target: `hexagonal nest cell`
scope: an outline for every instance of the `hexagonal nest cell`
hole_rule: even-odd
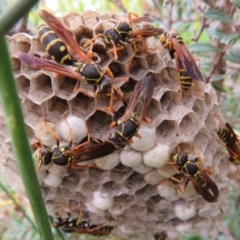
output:
[[[52,73],[45,70],[33,69],[16,58],[16,52],[21,51],[48,59],[48,57],[36,36],[34,37],[19,33],[8,39],[15,77],[22,106],[28,134],[31,144],[35,142],[33,129],[45,118],[49,125],[54,124],[56,132],[61,144],[68,145],[67,138],[62,132],[62,121],[69,124],[68,131],[75,137],[82,132],[81,139],[86,138],[89,132],[93,143],[95,138],[106,142],[102,145],[97,144],[92,147],[100,151],[96,153],[112,153],[94,161],[86,162],[86,168],[81,170],[63,166],[59,166],[53,162],[49,165],[42,166],[38,174],[41,189],[49,215],[54,215],[62,212],[63,219],[67,219],[67,213],[62,210],[64,204],[73,218],[78,218],[80,202],[82,206],[84,220],[91,221],[91,224],[105,224],[113,226],[112,236],[128,239],[154,239],[154,235],[161,230],[169,239],[180,239],[181,233],[188,234],[193,229],[202,233],[206,239],[216,239],[216,228],[220,223],[227,210],[228,183],[226,177],[229,164],[225,155],[220,158],[226,164],[219,164],[218,153],[222,146],[216,141],[207,146],[219,124],[213,115],[220,113],[216,95],[210,84],[200,83],[201,93],[205,94],[205,99],[199,99],[192,90],[187,93],[183,92],[183,102],[180,101],[179,88],[176,67],[167,50],[162,48],[153,51],[144,52],[144,44],[141,38],[137,40],[137,51],[134,56],[133,44],[124,42],[124,49],[119,51],[119,57],[117,61],[108,51],[111,47],[104,48],[104,41],[102,37],[93,42],[93,59],[103,69],[109,68],[113,73],[115,90],[120,89],[124,94],[127,104],[118,97],[112,97],[114,112],[108,114],[103,108],[110,106],[110,96],[103,99],[97,99],[93,85],[81,83],[77,91],[73,92],[77,81],[64,76],[56,79]],[[201,168],[216,164],[213,172],[209,177],[224,190],[224,197],[220,191],[219,199],[213,205],[195,191],[192,183],[188,185],[184,194],[176,190],[160,172],[166,165],[170,160],[171,152],[177,155],[178,151],[188,151],[190,160],[202,155],[203,161]],[[107,19],[127,20],[126,14],[117,14],[109,12],[103,15],[92,11],[86,11],[81,14],[75,13],[68,14],[61,20],[81,46],[98,33],[103,33],[106,27],[115,27],[116,23]],[[118,123],[123,129],[118,126],[114,128],[110,127],[111,123],[118,120],[122,115],[133,117],[132,113],[138,112],[146,101],[150,103],[143,115],[144,122],[150,122],[146,117],[151,117],[151,124],[140,124],[139,136],[132,137],[133,143],[126,142],[126,148],[110,149],[115,147],[106,141],[112,133],[118,132],[120,139],[124,136],[124,130],[129,131],[126,119],[122,123]],[[16,172],[17,166],[12,153],[12,148],[5,144],[7,136],[1,135],[1,149],[4,153],[2,171],[7,180],[14,186],[21,181],[19,176]],[[154,79],[141,88],[138,95],[134,95],[136,99],[140,98],[137,105],[129,110],[128,105],[128,97],[130,92],[134,91],[134,86],[148,74]],[[161,45],[154,38],[148,38],[147,45],[152,46]],[[141,102],[143,95],[153,85],[152,93],[148,98]],[[201,211],[204,207],[204,211],[212,210],[211,221]],[[2,129],[7,129],[2,116],[0,121]],[[44,133],[55,142],[49,130]],[[116,79],[125,78],[128,82]],[[0,104],[0,112],[3,117],[2,108]],[[165,172],[165,177],[171,174]],[[159,165],[160,160],[164,162]],[[106,239],[104,235],[101,239]]]

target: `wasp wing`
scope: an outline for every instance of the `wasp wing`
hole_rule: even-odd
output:
[[[146,22],[153,22],[153,19],[149,17],[145,16],[141,17],[138,17],[130,19],[127,21],[131,23],[131,22],[135,23]]]
[[[203,170],[199,168],[200,173],[201,171],[201,175],[197,180],[195,177],[191,176],[189,176],[189,178],[192,182],[196,191],[207,201],[210,202],[216,202],[218,198],[219,194],[219,192],[218,188],[216,184]],[[206,186],[203,186],[204,185]]]
[[[91,146],[87,145],[80,147],[76,146],[70,150],[64,152],[64,155],[69,156],[75,156],[73,163],[74,164],[79,163],[77,162],[82,162],[106,156],[112,153],[116,150],[116,147],[111,143],[107,141],[104,141],[104,142],[94,145]]]
[[[31,56],[27,54],[22,52],[18,52],[17,54],[17,58],[24,62],[31,67],[45,70],[59,74],[65,76],[78,80],[81,80],[82,78],[81,74],[77,73],[75,70],[75,68],[69,65],[62,65],[54,61],[37,57]]]
[[[73,55],[75,59],[79,61],[83,61],[87,63],[92,63],[92,62],[91,58],[89,58],[84,49],[79,46],[67,29],[64,27],[60,20],[53,15],[47,11],[43,10],[40,10],[38,13],[39,15],[48,25],[62,40],[67,46],[69,51],[71,55]]]
[[[122,118],[122,119],[126,121],[130,116],[133,112],[139,115],[139,120],[140,118],[139,124],[140,124],[148,106],[150,103],[152,97],[154,85],[154,81],[151,74],[148,74],[136,83],[135,87],[129,101],[129,103]]]
[[[203,81],[203,78],[201,73],[192,55],[189,51],[185,44],[186,43],[179,43],[176,38],[172,37],[170,41],[171,41],[173,45],[173,49],[176,51],[180,61],[187,72],[194,80]]]
[[[157,36],[163,33],[164,31],[163,29],[159,28],[152,28],[148,27],[150,28],[135,29],[130,32],[129,36],[132,37],[140,36],[145,38],[153,36]]]

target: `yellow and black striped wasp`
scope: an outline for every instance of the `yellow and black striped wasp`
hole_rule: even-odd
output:
[[[100,236],[109,235],[113,229],[113,227],[105,224],[103,225],[97,225],[91,224],[87,221],[82,221],[82,211],[80,207],[80,214],[78,219],[75,219],[69,220],[70,218],[70,214],[69,212],[67,213],[68,215],[67,219],[63,220],[61,216],[57,214],[55,218],[54,217],[54,221],[51,225],[55,227],[60,228],[65,232],[70,233],[74,232],[75,233],[83,234],[87,234],[95,236]]]
[[[56,147],[52,150],[48,147],[42,144],[40,140],[36,139],[39,140],[33,144],[38,151],[37,158],[38,162],[38,166],[36,172],[38,174],[40,170],[42,165],[48,165],[51,163],[55,164],[59,166],[64,166],[69,167],[71,166],[74,159],[74,157],[65,155],[65,152],[71,150],[72,146],[71,129],[67,121],[66,117],[64,117],[64,120],[69,130],[69,136],[68,145],[59,147],[59,139],[55,132],[51,129],[47,123],[46,119],[43,120],[46,127],[49,133],[52,135],[56,142],[57,147]],[[97,144],[98,144],[102,141],[94,138],[89,138],[91,139],[84,138],[79,144],[82,146],[86,145],[91,146]],[[98,168],[97,166],[93,164],[94,165],[80,165],[82,166],[77,165],[75,168],[81,169],[94,168]]]
[[[119,50],[123,48],[123,47],[116,48],[122,42],[126,42],[130,40],[135,38],[139,38],[139,37],[144,39],[148,37],[155,36],[157,36],[163,33],[163,29],[159,28],[155,28],[151,25],[152,26],[142,27],[135,27],[137,28],[132,27],[132,23],[148,22],[152,22],[153,20],[151,18],[147,17],[139,17],[135,14],[129,11],[128,16],[128,20],[126,21],[119,21],[112,19],[110,19],[107,21],[116,23],[116,26],[112,28],[107,29],[102,33],[97,35],[88,41],[84,46],[85,47],[89,46],[96,39],[100,37],[102,37],[104,42],[107,47],[112,47],[113,49],[114,55],[114,59],[116,60],[118,59],[117,50]],[[131,17],[134,16],[134,18]]]
[[[240,137],[236,134],[228,122],[224,123],[222,119],[217,115],[216,116],[220,122],[223,127],[221,128],[216,129],[216,132],[217,134],[221,140],[222,141],[221,144],[224,144],[229,154],[229,161],[235,165],[240,165]]]
[[[71,156],[75,156],[75,160],[73,161],[73,165],[75,165],[79,162],[81,162],[103,157],[112,153],[119,148],[124,148],[128,143],[132,141],[133,136],[141,137],[138,133],[139,127],[141,123],[145,116],[147,108],[150,104],[153,92],[154,86],[154,80],[150,72],[149,74],[144,77],[136,83],[135,87],[131,96],[127,107],[123,116],[114,123],[116,130],[110,134],[103,142],[93,146],[85,146],[81,147],[77,146],[65,152],[65,154]]]
[[[48,27],[44,24],[39,26],[38,32],[39,38],[51,57],[54,61],[39,58],[20,52],[18,54],[18,58],[33,68],[38,68],[49,71],[81,81],[81,82],[94,85],[96,94],[96,89],[98,86],[98,94],[102,96],[110,96],[110,103],[107,113],[114,113],[113,105],[114,97],[114,91],[116,91],[120,96],[123,102],[125,103],[124,96],[120,89],[115,87],[113,83],[114,76],[110,69],[101,70],[99,66],[89,57],[83,48],[82,49],[63,25],[60,20],[50,13],[44,10],[40,10],[39,13],[40,17],[46,22]],[[78,89],[76,86],[75,91]],[[121,79],[125,81],[127,79]],[[58,64],[63,63],[65,64]]]
[[[203,78],[198,66],[197,66],[196,62],[193,58],[192,54],[189,51],[181,36],[178,32],[177,30],[170,30],[172,31],[165,32],[162,34],[159,41],[162,43],[163,47],[169,50],[170,55],[172,59],[175,59],[176,63],[177,70],[179,73],[178,79],[179,83],[179,85],[183,87],[183,89],[188,90],[192,84],[193,80],[202,81],[203,81]],[[180,94],[182,100],[182,88],[180,88]],[[187,84],[186,82],[187,79]]]
[[[73,57],[70,55],[65,44],[50,27],[46,24],[43,24],[43,23],[38,26],[38,37],[40,40],[45,49],[48,53],[51,59],[54,60],[59,63],[68,65],[72,65],[74,61]]]
[[[173,176],[169,178],[169,183],[181,192],[184,193],[189,182],[190,180],[193,184],[195,189],[206,201],[211,202],[216,202],[218,198],[219,194],[219,191],[217,186],[215,182],[209,177],[207,173],[211,173],[212,171],[208,169],[203,169],[199,166],[203,164],[203,159],[200,157],[196,158],[193,160],[189,160],[188,158],[188,154],[189,153],[186,152],[182,153],[172,154],[168,163],[167,161],[167,165],[173,165],[176,172],[177,172],[177,176]],[[188,178],[187,179],[184,185],[184,188],[182,189],[176,184],[185,182],[184,181],[184,177]]]

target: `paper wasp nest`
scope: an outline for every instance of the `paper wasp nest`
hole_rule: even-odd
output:
[[[150,124],[142,123],[140,129],[141,141],[145,142],[139,150],[130,150],[139,139],[133,137],[133,145],[128,145],[123,149],[115,151],[112,156],[110,170],[102,171],[96,169],[76,170],[54,165],[43,167],[39,175],[42,192],[49,215],[54,215],[62,212],[62,204],[65,203],[72,216],[78,218],[80,202],[83,206],[83,218],[94,224],[103,224],[109,221],[115,226],[111,235],[129,239],[154,239],[154,233],[165,232],[168,239],[180,239],[181,235],[196,231],[209,239],[215,239],[218,232],[218,227],[227,211],[227,200],[229,193],[229,189],[226,176],[229,163],[226,156],[221,153],[221,145],[213,139],[214,129],[219,126],[214,115],[219,113],[219,107],[217,97],[211,86],[204,83],[197,83],[199,94],[204,95],[205,100],[198,98],[192,88],[188,91],[183,91],[183,101],[180,102],[179,88],[175,64],[171,59],[167,50],[163,49],[148,52],[148,60],[143,50],[144,45],[141,39],[136,42],[138,51],[134,57],[131,44],[123,44],[125,49],[118,52],[119,60],[115,61],[112,54],[108,54],[100,37],[93,45],[94,59],[102,68],[109,66],[116,78],[121,77],[130,78],[127,86],[133,84],[149,72],[152,72],[156,84],[150,105],[146,114],[151,120]],[[43,139],[48,137],[55,143],[51,135],[43,129],[41,134],[42,120],[45,116],[52,129],[54,122],[56,134],[59,134],[59,124],[65,114],[73,115],[89,123],[92,136],[103,140],[112,130],[109,126],[112,121],[112,117],[104,112],[96,110],[95,106],[105,108],[109,102],[109,98],[104,99],[94,98],[92,85],[81,84],[81,88],[84,92],[72,92],[77,81],[63,76],[58,78],[51,72],[31,68],[13,56],[18,50],[40,57],[49,58],[38,38],[19,33],[7,39],[11,54],[14,73],[18,89],[30,142],[33,146],[36,133]],[[187,150],[194,156],[194,148],[201,152],[204,157],[203,167],[215,166],[213,172],[210,176],[219,188],[220,195],[216,203],[209,203],[196,193],[190,181],[185,194],[178,193],[163,177],[164,172],[156,168],[145,165],[144,160],[149,154],[150,158],[161,158],[156,149],[161,144],[168,148],[170,153],[175,150],[178,145],[182,151]],[[85,42],[99,32],[103,32],[106,19],[111,18],[127,20],[125,15],[108,13],[103,15],[90,11],[86,11],[81,15],[74,13],[66,15],[63,19],[63,23],[72,32],[75,39],[83,46]],[[1,109],[0,113],[1,125],[1,145],[2,171],[4,175],[17,190],[22,189],[20,178]],[[161,46],[156,39],[151,38],[146,41],[149,47]],[[123,81],[116,80],[116,84],[127,95],[127,89]],[[119,99],[114,105],[114,110],[119,110],[123,105]],[[62,145],[63,138],[67,139],[67,136],[58,135]],[[133,56],[128,70],[127,64]],[[132,153],[134,160],[130,163]],[[78,128],[71,131],[77,132]]]

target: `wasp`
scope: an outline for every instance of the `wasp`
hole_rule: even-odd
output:
[[[37,173],[39,172],[42,165],[48,165],[51,163],[55,164],[59,166],[63,166],[70,167],[74,159],[74,157],[65,155],[65,152],[71,150],[72,145],[71,134],[71,129],[66,119],[66,117],[64,117],[64,119],[69,130],[69,136],[68,145],[59,147],[59,139],[57,135],[55,133],[48,125],[46,119],[44,119],[44,123],[47,129],[51,135],[52,135],[56,142],[57,147],[56,147],[52,150],[48,147],[43,145],[39,140],[34,144],[36,148],[37,149],[38,149],[37,159],[39,163],[36,172]],[[91,146],[100,143],[101,141],[97,139],[93,138],[91,138],[88,142],[86,138],[84,138],[80,143],[80,145],[87,145]],[[99,168],[95,165],[81,165],[83,166],[78,166],[74,168],[83,169],[90,168],[94,167]]]
[[[170,161],[166,163],[169,165],[173,165],[175,170],[178,174],[178,177],[170,177],[169,182],[169,183],[183,193],[184,193],[189,182],[190,180],[193,184],[195,189],[206,201],[211,202],[216,202],[218,198],[219,194],[219,191],[217,186],[213,180],[209,177],[207,173],[213,172],[209,169],[203,169],[199,166],[203,164],[203,161],[201,157],[191,160],[188,159],[188,154],[189,153],[185,152],[183,153],[175,154],[171,154]],[[178,186],[175,184],[184,182],[184,177],[188,178],[187,179],[184,185],[184,188],[182,189]],[[179,175],[180,173],[180,177],[179,179]]]
[[[63,155],[66,150],[70,150],[71,148],[72,143],[71,138],[69,139],[68,146],[63,146],[59,147],[59,139],[58,137],[52,129],[48,126],[47,121],[48,120],[44,119],[44,124],[51,135],[52,135],[56,142],[57,147],[52,150],[48,147],[43,145],[39,140],[34,144],[35,146],[38,150],[37,159],[39,163],[37,168],[36,173],[38,173],[42,165],[48,165],[51,163],[53,163],[60,166],[68,166],[72,163],[73,157]],[[69,126],[66,120],[67,127],[68,126],[69,128]]]
[[[189,82],[191,81],[190,78],[198,81],[203,81],[203,78],[201,73],[192,55],[189,51],[181,36],[178,32],[177,30],[170,30],[172,31],[165,32],[161,35],[160,40],[159,40],[165,48],[169,50],[170,55],[172,59],[175,59],[176,63],[177,70],[179,73],[178,79],[179,83],[179,85],[182,85],[184,89],[188,90],[189,88],[186,89],[186,84],[184,84],[184,79],[187,75],[188,81]],[[182,99],[182,90],[180,87],[180,95]]]
[[[220,128],[216,129],[216,132],[220,139],[227,149],[227,150],[229,154],[229,161],[236,165],[240,165],[240,137],[236,134],[228,122],[224,123],[218,115],[216,115],[220,121],[220,122],[223,127],[224,128]]]
[[[120,96],[124,103],[124,96],[120,89],[113,86],[113,81],[114,77],[113,74],[109,68],[107,68],[103,71],[86,53],[84,49],[81,48],[68,31],[58,19],[50,13],[44,10],[40,10],[39,13],[40,17],[48,24],[48,28],[43,29],[39,28],[39,37],[46,49],[49,53],[52,59],[56,60],[58,62],[33,57],[23,53],[18,53],[18,58],[30,66],[34,68],[38,68],[53,72],[57,74],[69,77],[81,81],[81,82],[94,85],[94,92],[96,93],[98,86],[98,94],[102,96],[110,96],[110,105],[107,112],[112,114],[114,111],[113,107],[114,95],[115,90]],[[66,58],[68,59],[70,55],[70,62],[72,59],[72,64],[66,65],[65,66],[65,61],[61,62]],[[59,48],[59,38],[62,49],[64,49],[64,54]],[[79,88],[77,85],[73,91],[77,91]],[[126,81],[126,78],[118,78],[121,80]],[[64,63],[64,65],[57,64],[57,62],[61,63]],[[60,59],[58,55],[62,56]],[[52,36],[52,32],[54,33]],[[74,59],[71,57],[72,55]]]
[[[55,227],[61,228],[64,232],[70,233],[73,232],[81,234],[87,234],[97,236],[109,235],[113,229],[113,227],[112,226],[102,225],[93,225],[91,224],[87,221],[81,221],[82,217],[82,212],[80,208],[80,214],[78,219],[75,219],[69,220],[70,218],[70,214],[69,212],[67,213],[68,215],[67,219],[63,220],[60,215],[56,215],[55,219],[54,217],[54,221],[51,225]]]
[[[166,240],[167,235],[163,232],[159,232],[161,233],[157,233],[154,235],[154,239],[157,240]]]
[[[149,121],[144,118],[147,108],[150,104],[153,92],[154,85],[154,81],[151,74],[148,74],[140,80],[136,84],[132,94],[131,94],[128,105],[123,116],[114,123],[113,124],[116,128],[114,132],[110,133],[108,137],[102,143],[92,146],[75,147],[70,150],[65,152],[65,154],[71,156],[76,156],[73,164],[98,158],[106,156],[112,153],[119,148],[124,148],[127,144],[132,142],[132,136],[140,137],[138,130],[142,120]]]
[[[117,50],[119,50],[123,48],[123,46],[117,48],[121,42],[128,42],[131,38],[142,37],[140,38],[145,38],[153,36],[157,36],[163,33],[163,29],[157,28],[152,27],[152,26],[144,28],[136,28],[132,27],[132,23],[139,23],[143,21],[148,22],[152,22],[153,20],[151,18],[147,17],[137,17],[139,16],[135,14],[131,12],[129,13],[128,14],[128,20],[126,21],[117,21],[113,19],[107,21],[116,23],[116,26],[112,28],[107,29],[102,33],[97,35],[85,43],[84,47],[86,47],[90,45],[96,39],[100,37],[102,37],[104,42],[107,47],[112,47],[113,49],[109,51],[114,51],[114,60],[118,60]],[[134,16],[134,18],[131,17]]]

